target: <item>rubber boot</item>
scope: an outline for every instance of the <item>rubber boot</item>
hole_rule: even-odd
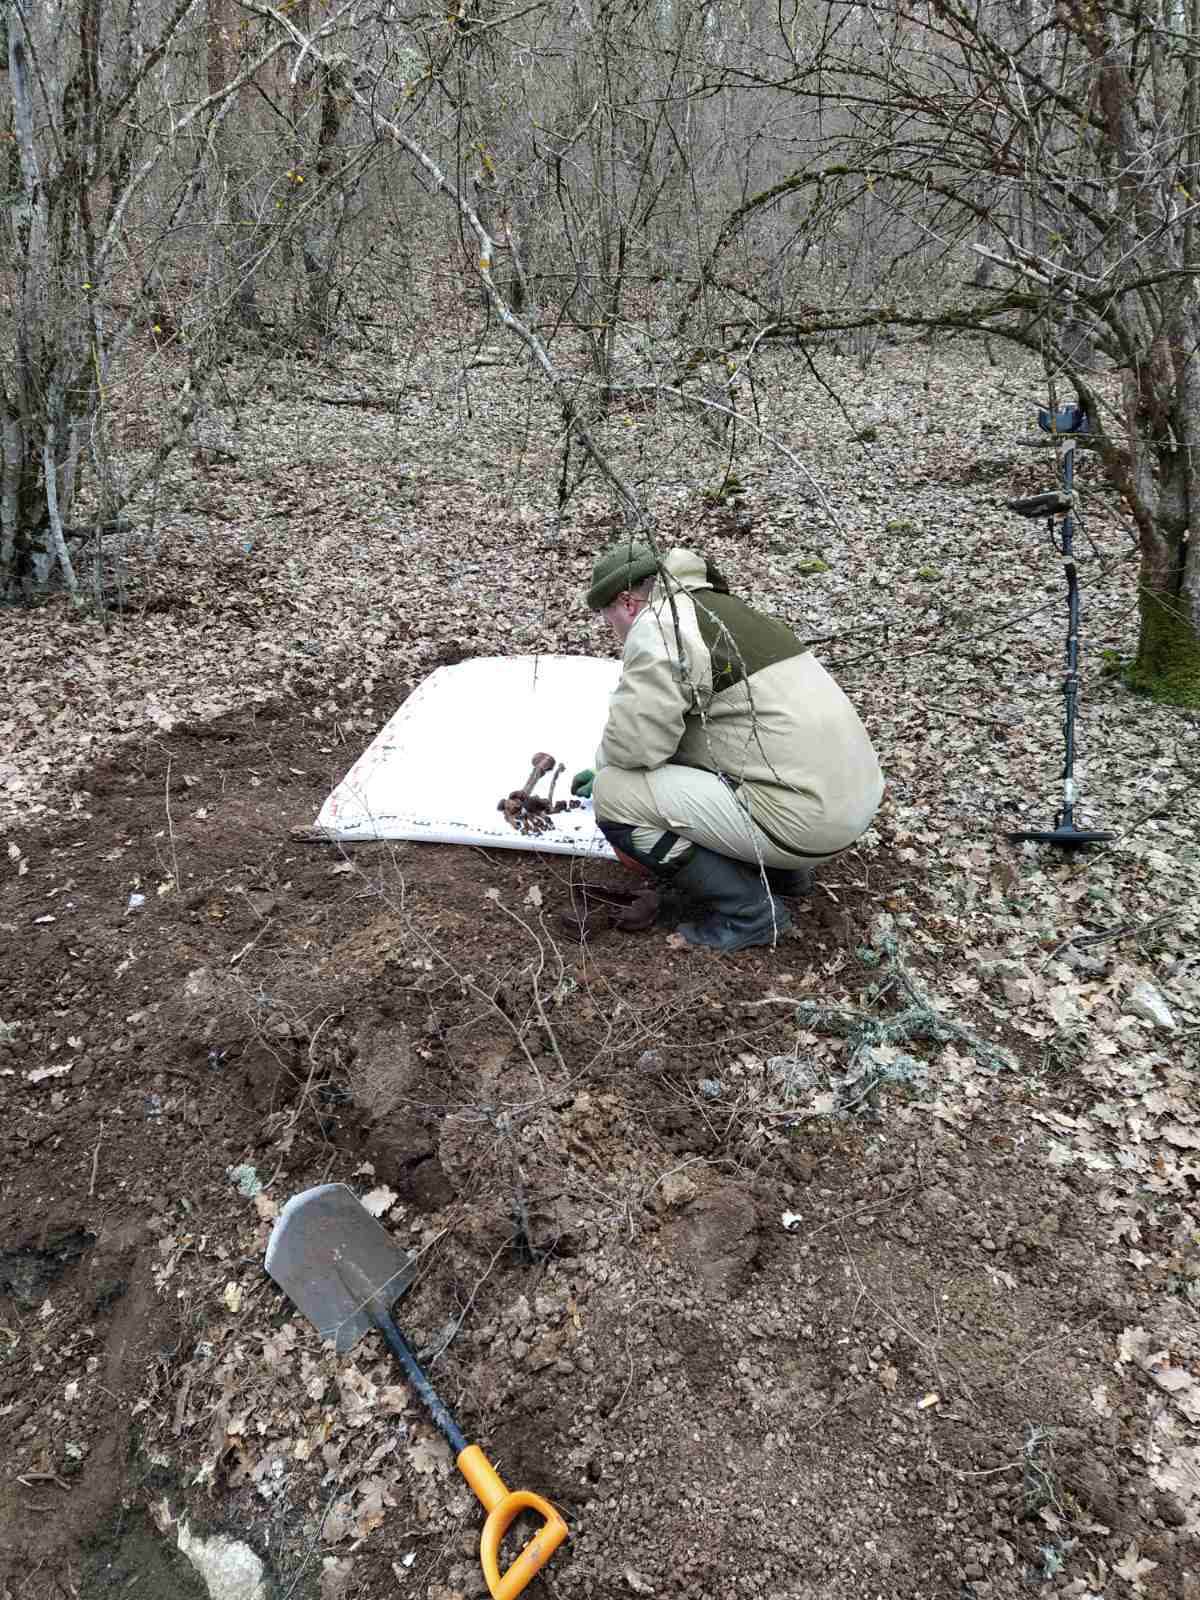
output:
[[[668,879],[663,879],[639,892],[632,904],[612,914],[612,925],[623,932],[641,932],[657,925],[676,924],[694,908],[683,896],[676,893],[673,882]]]
[[[814,879],[814,868],[804,867],[793,869],[766,867],[764,871],[767,882],[773,894],[794,897],[803,897],[811,892]]]
[[[757,867],[697,846],[691,856],[672,873],[672,887],[695,900],[700,916],[679,925],[677,932],[690,944],[730,952],[757,945],[773,944],[793,923],[785,907],[767,890]]]

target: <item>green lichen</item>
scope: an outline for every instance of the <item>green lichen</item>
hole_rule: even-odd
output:
[[[1181,613],[1179,600],[1143,593],[1140,600],[1141,627],[1137,657],[1126,674],[1125,681],[1130,689],[1160,703],[1200,708],[1200,634]]]
[[[702,498],[705,505],[712,508],[728,505],[742,499],[746,493],[745,486],[737,474],[731,472],[726,475],[719,484],[702,492]]]
[[[814,557],[796,563],[794,570],[799,575],[805,576],[810,575],[817,575],[831,570],[827,562],[818,557]]]
[[[931,566],[923,566],[917,570],[917,576],[922,580],[928,582],[935,582],[941,580],[942,574],[939,569]]]

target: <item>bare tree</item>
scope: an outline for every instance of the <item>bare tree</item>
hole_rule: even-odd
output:
[[[69,546],[70,520],[83,470],[90,459],[102,481],[103,435],[117,358],[137,336],[170,339],[158,267],[167,245],[194,220],[206,139],[233,98],[288,42],[281,29],[248,42],[222,77],[209,54],[207,84],[194,78],[189,29],[200,0],[30,0],[5,0],[8,175],[5,252],[0,259],[0,337],[10,353],[0,367],[0,596],[28,593],[56,566],[72,599],[82,598]],[[184,363],[172,440],[185,430],[199,404],[200,369],[191,358]],[[113,491],[107,510],[116,510],[122,496]]]
[[[1049,379],[1073,388],[1099,436],[1097,446],[1138,527],[1141,545],[1140,642],[1130,682],[1170,703],[1200,704],[1200,425],[1200,280],[1196,230],[1200,209],[1200,0],[1169,8],[1139,0],[1121,11],[1073,0],[1052,7],[1029,0],[990,0],[965,8],[950,0],[902,1],[885,13],[863,0],[824,0],[801,27],[784,27],[782,50],[739,75],[748,95],[795,98],[820,116],[820,136],[803,141],[791,170],[730,209],[703,264],[692,306],[717,282],[741,299],[746,338],[791,337],[892,325],[969,330],[1002,336],[1043,355]],[[888,250],[876,252],[869,294],[855,280],[851,248],[841,286],[792,281],[790,304],[769,304],[750,279],[731,283],[726,268],[735,246],[799,201],[807,233],[821,235],[826,262],[870,214],[888,227]],[[1089,370],[1095,351],[1120,371],[1123,397],[1116,416],[1109,415]]]

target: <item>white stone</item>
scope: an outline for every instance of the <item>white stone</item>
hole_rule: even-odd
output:
[[[270,1600],[262,1562],[248,1545],[218,1534],[208,1538],[193,1535],[188,1524],[183,1521],[178,1528],[177,1541],[180,1549],[187,1557],[205,1584],[211,1600]]]
[[[1128,1012],[1166,1030],[1174,1030],[1176,1026],[1174,1016],[1162,995],[1153,985],[1144,982],[1135,986],[1130,995],[1127,1004]]]

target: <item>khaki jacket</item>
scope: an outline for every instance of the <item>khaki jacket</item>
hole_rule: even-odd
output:
[[[825,856],[848,846],[871,824],[883,793],[883,780],[875,753],[860,718],[834,680],[785,625],[710,587],[703,558],[682,546],[669,552],[648,604],[636,618],[624,645],[621,679],[610,700],[609,713],[595,765],[647,770],[672,762],[724,774],[758,825],[780,846],[799,855]]]

